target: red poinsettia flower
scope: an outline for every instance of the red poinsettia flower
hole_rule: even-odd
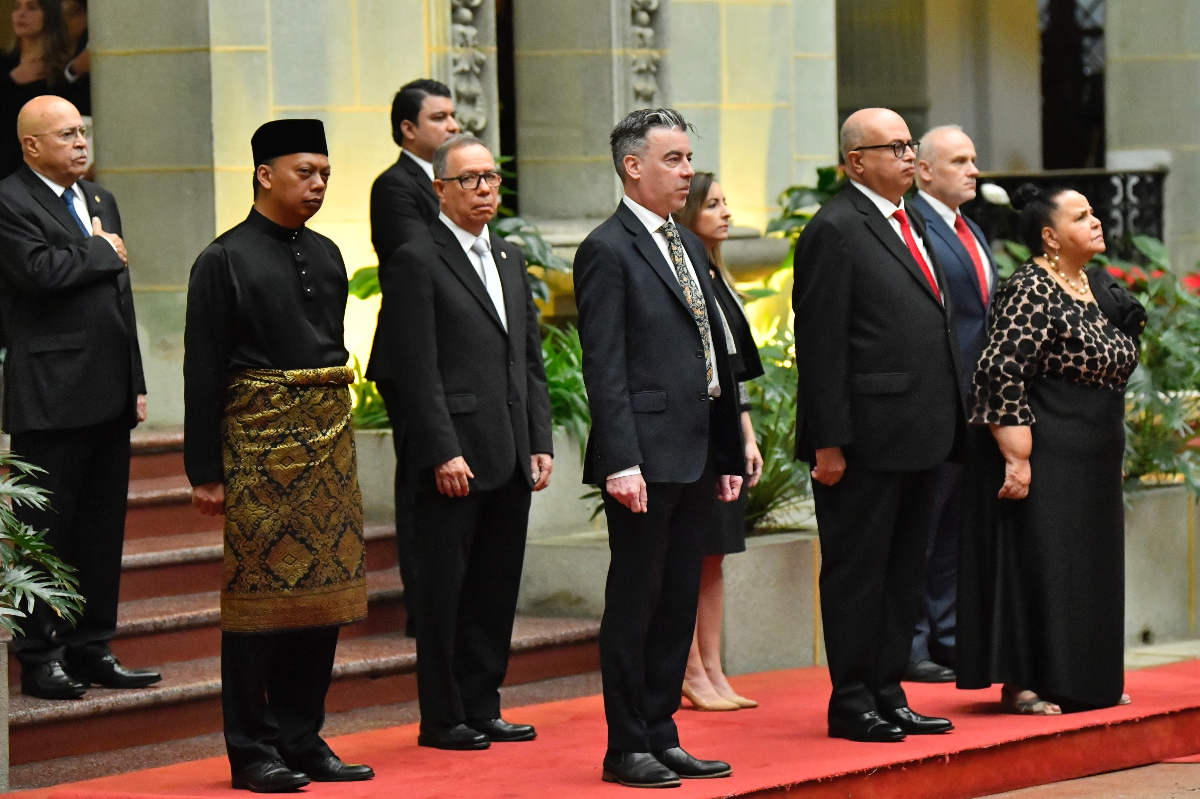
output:
[[[1186,275],[1181,278],[1181,282],[1187,291],[1196,294],[1200,294],[1200,273],[1194,272]]]

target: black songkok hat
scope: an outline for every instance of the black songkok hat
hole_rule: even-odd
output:
[[[328,151],[323,124],[320,119],[281,119],[268,122],[259,127],[252,137],[251,143],[255,167],[282,156],[297,153],[318,153],[328,156]]]

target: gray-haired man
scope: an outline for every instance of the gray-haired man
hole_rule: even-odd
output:
[[[703,242],[670,219],[685,204],[693,174],[687,122],[671,108],[634,111],[618,124],[611,137],[614,162],[625,191],[617,211],[582,242],[575,259],[574,280],[592,425],[586,452],[583,482],[602,486],[611,555],[600,641],[605,708],[609,734],[602,779],[633,787],[671,787],[685,778],[723,777],[732,773],[726,762],[697,760],[681,748],[674,720],[695,623],[702,560],[701,533],[707,525],[715,499],[736,500],[745,469],[735,386],[716,307]]]

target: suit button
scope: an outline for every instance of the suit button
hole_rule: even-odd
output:
[[[697,350],[695,354],[697,358],[703,359],[704,358],[704,354],[703,350]]]
[[[706,392],[699,392],[699,401],[708,401],[710,395]]]
[[[509,400],[508,403],[509,406],[511,406],[515,403],[511,400]]]

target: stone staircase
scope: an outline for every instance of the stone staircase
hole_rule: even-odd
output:
[[[219,596],[222,550],[221,519],[202,516],[191,508],[189,487],[183,471],[182,433],[134,433],[118,629],[112,645],[117,658],[130,667],[153,667],[163,672],[162,682],[146,690],[90,690],[81,700],[43,701],[19,694],[19,668],[10,656],[10,761],[14,766],[192,737],[221,730]],[[415,642],[403,635],[405,616],[391,524],[369,524],[366,528],[369,610],[366,622],[343,628],[327,708],[330,713],[410,701],[416,698]],[[520,616],[517,620],[507,684],[514,685],[589,672],[598,669],[597,621]]]

